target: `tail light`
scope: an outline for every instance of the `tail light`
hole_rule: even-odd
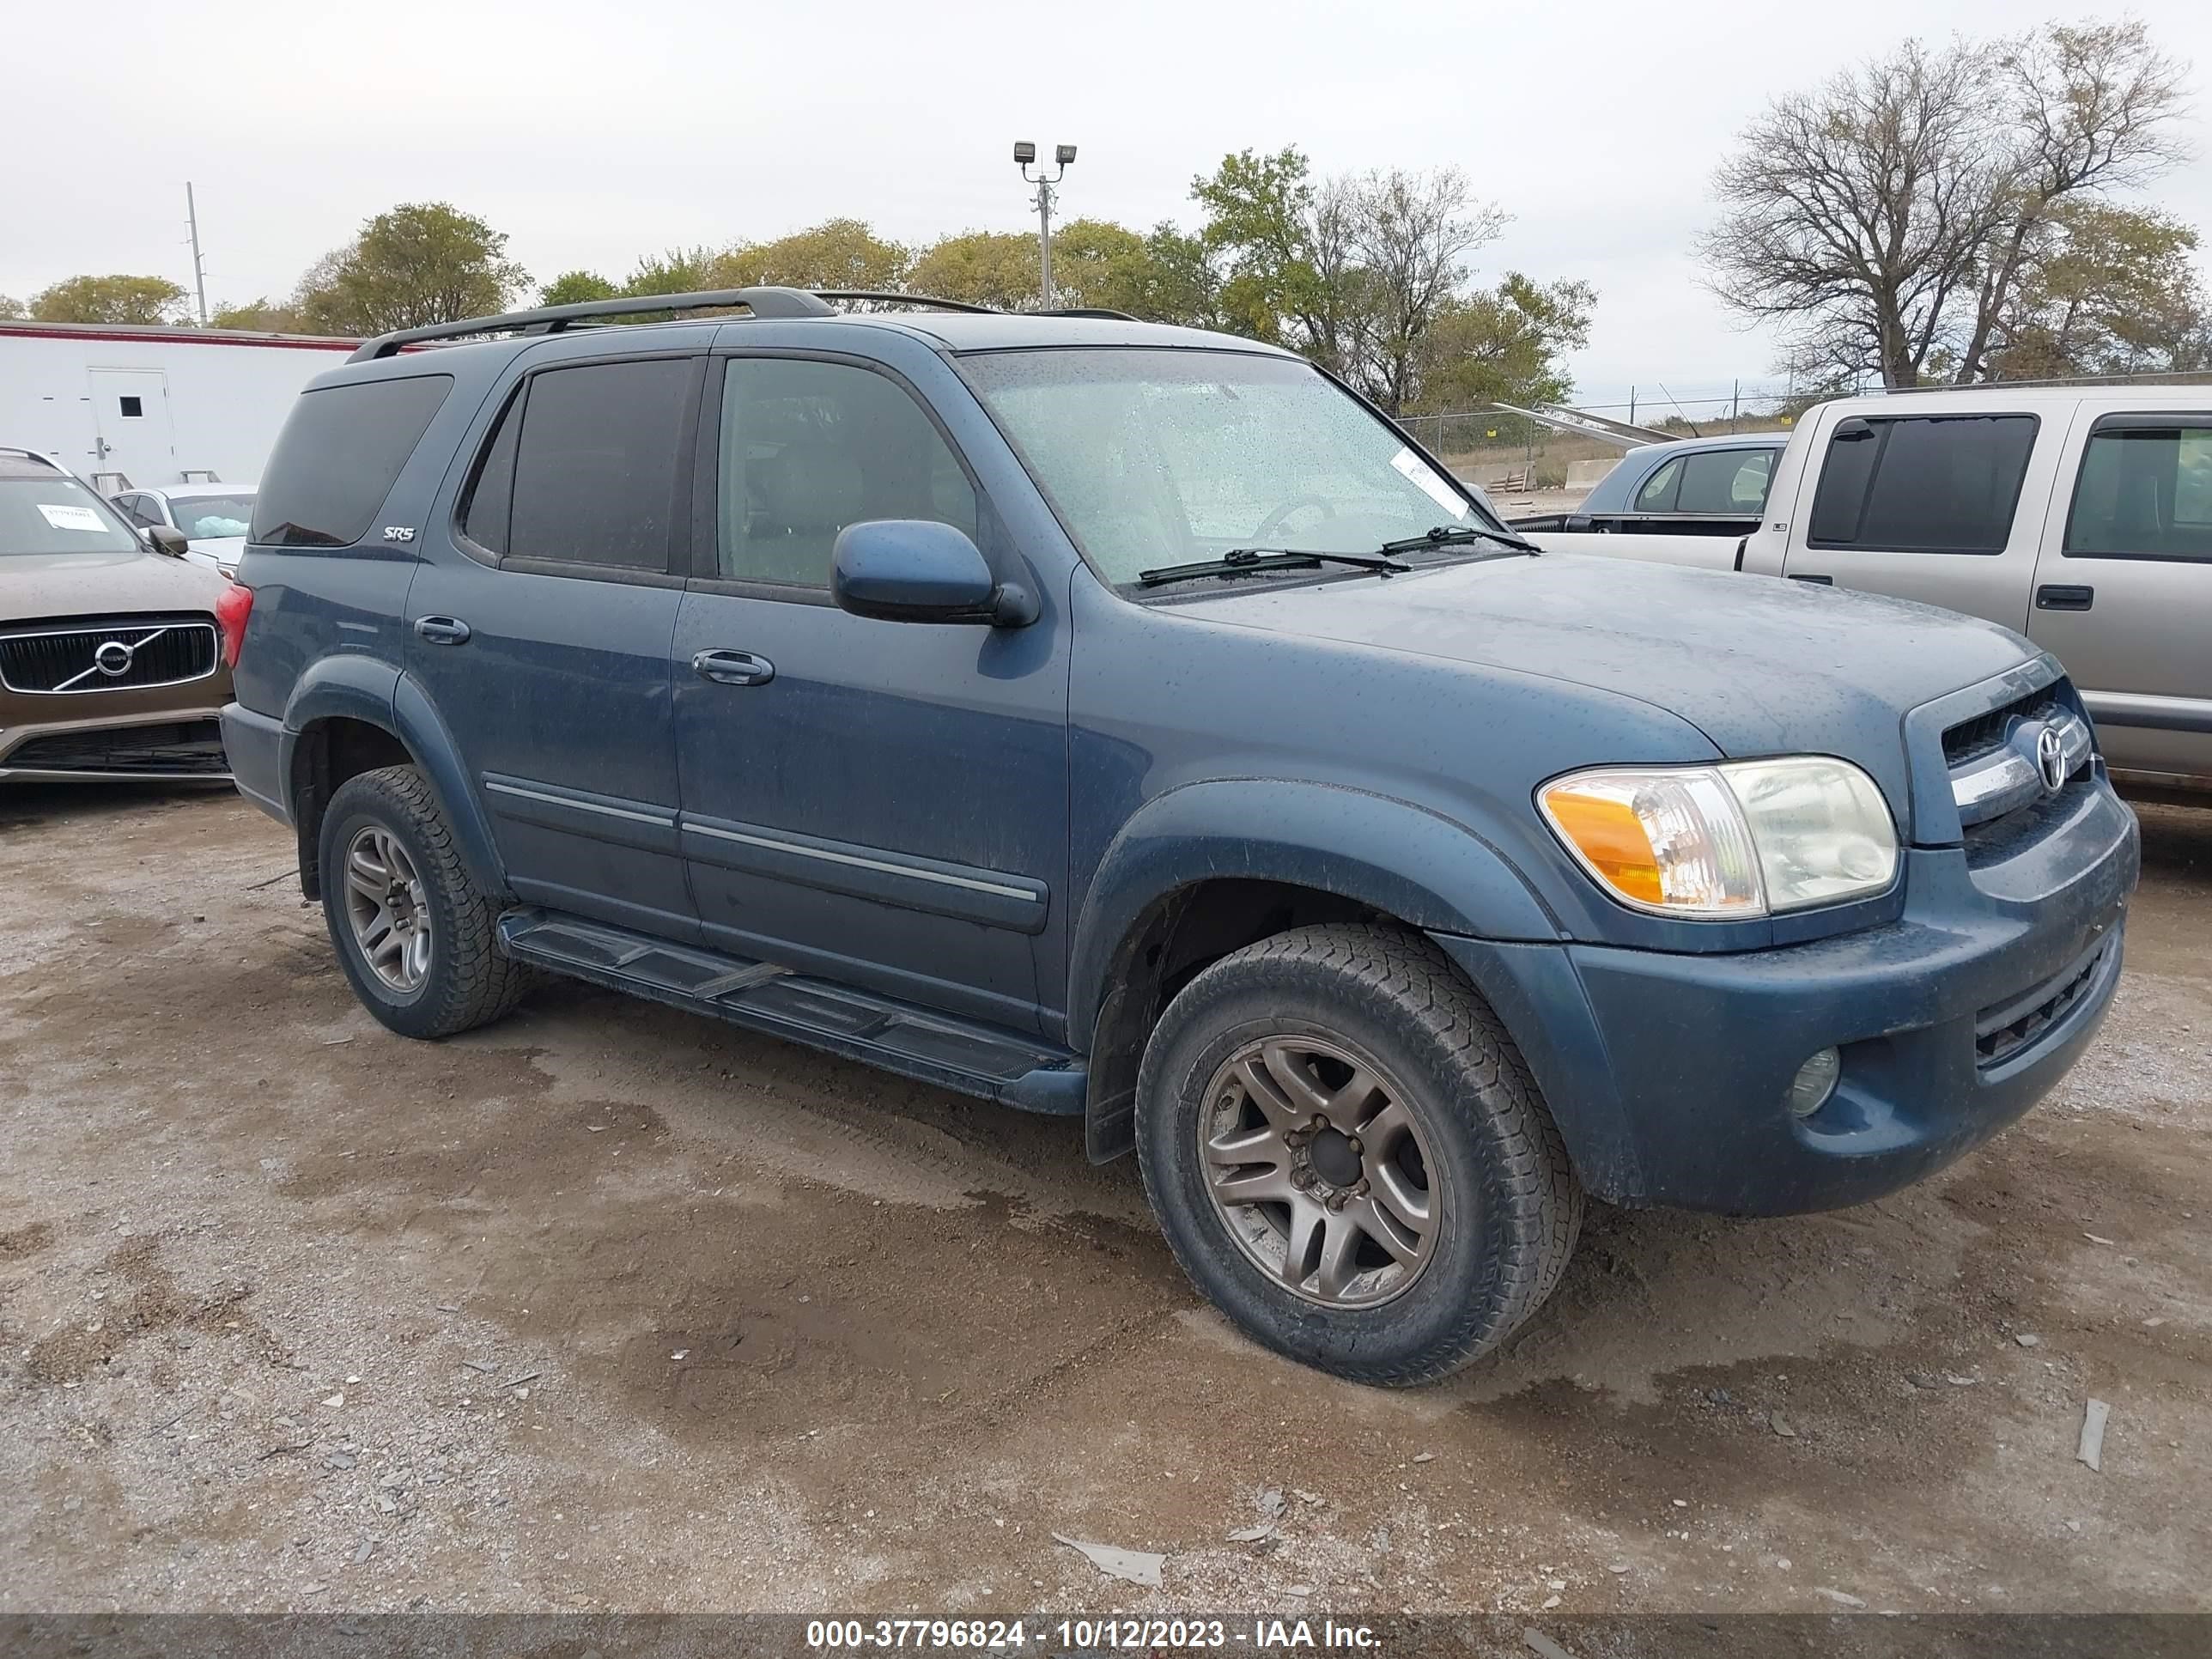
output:
[[[215,605],[215,614],[222,634],[223,665],[233,669],[238,665],[248,620],[253,605],[253,590],[233,580],[228,583]]]

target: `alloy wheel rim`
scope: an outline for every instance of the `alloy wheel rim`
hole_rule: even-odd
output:
[[[1399,1088],[1375,1065],[1328,1039],[1283,1033],[1244,1043],[1214,1073],[1199,1116],[1198,1146],[1204,1185],[1217,1215],[1242,1252],[1280,1287],[1304,1301],[1329,1308],[1370,1308],[1406,1293],[1426,1270],[1445,1224],[1449,1198],[1421,1122]]]
[[[404,848],[388,830],[371,824],[356,833],[348,846],[344,873],[346,911],[356,943],[367,966],[383,985],[397,993],[410,994],[422,987],[430,967],[434,933],[424,885]]]

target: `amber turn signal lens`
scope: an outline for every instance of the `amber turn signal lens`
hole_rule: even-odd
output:
[[[1626,897],[1656,907],[1666,900],[1658,862],[1644,824],[1629,801],[1611,792],[1581,791],[1569,786],[1547,792],[1544,803],[1559,832],[1580,852],[1602,881]]]
[[[1562,840],[1600,884],[1626,904],[1662,914],[1714,917],[1763,914],[1757,856],[1736,801],[1714,768],[1597,769],[1558,779],[1540,791],[1539,805]]]

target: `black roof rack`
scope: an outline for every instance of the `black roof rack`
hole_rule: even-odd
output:
[[[407,345],[500,333],[558,333],[576,324],[625,317],[744,307],[758,319],[839,316],[830,301],[897,304],[978,314],[1004,314],[993,307],[924,295],[871,290],[806,290],[791,287],[764,285],[738,289],[666,295],[625,296],[526,310],[393,331],[366,341],[349,356],[349,362],[374,361],[394,356]],[[1138,321],[1128,313],[1104,307],[1066,307],[1032,314]]]
[[[744,307],[757,319],[818,317],[837,315],[834,308],[815,294],[788,287],[761,286],[671,295],[628,296],[538,308],[393,331],[365,342],[349,358],[349,362],[387,358],[410,344],[502,332],[561,332],[575,323],[610,318]]]
[[[1061,307],[1026,313],[1006,313],[1002,308],[929,295],[898,292],[822,289],[813,291],[820,299],[899,304],[972,313],[997,315],[1018,314],[1136,321],[1142,320],[1124,311],[1100,307]]]
[[[1000,314],[997,307],[924,295],[883,291],[823,289],[812,291],[816,296],[824,300],[903,304],[923,307],[982,314]]]

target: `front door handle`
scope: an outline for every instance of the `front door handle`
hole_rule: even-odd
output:
[[[471,636],[471,630],[465,622],[449,616],[430,615],[416,618],[412,626],[418,635],[429,642],[449,645],[459,645],[467,642]]]
[[[719,684],[742,686],[765,684],[774,678],[774,666],[767,659],[748,652],[727,649],[700,650],[691,659],[692,670],[702,677]]]
[[[2045,584],[2039,586],[2036,592],[2035,603],[2038,609],[2051,611],[2086,611],[2092,608],[2094,601],[2094,587],[2087,585],[2065,584]]]
[[[1790,573],[1790,579],[1807,584],[1833,586],[1835,581],[1832,575],[1802,573]]]

